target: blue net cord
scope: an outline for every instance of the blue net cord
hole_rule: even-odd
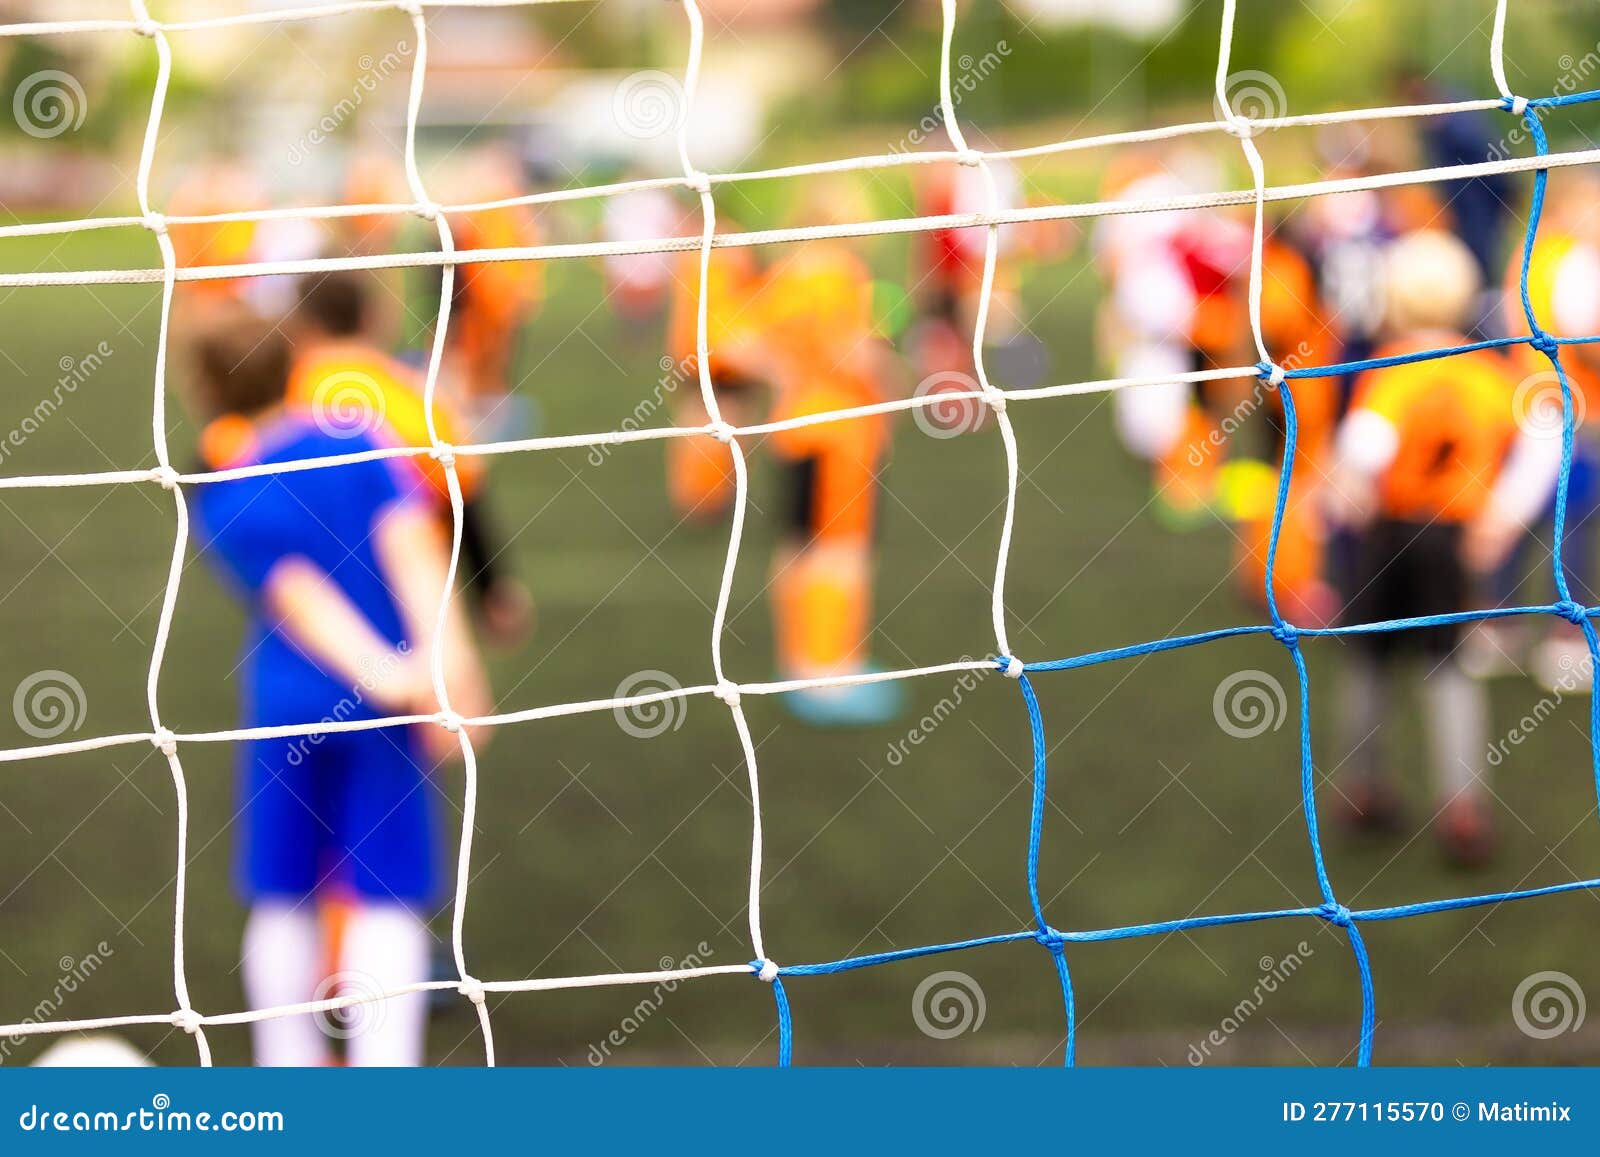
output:
[[[825,975],[982,947],[1033,941],[1049,949],[1061,988],[1066,1022],[1064,1064],[1074,1064],[1076,1047],[1076,1002],[1065,950],[1068,944],[1103,942],[1281,919],[1313,917],[1343,930],[1355,961],[1362,996],[1357,1065],[1371,1065],[1376,1015],[1371,962],[1358,925],[1600,889],[1600,877],[1528,888],[1351,911],[1338,900],[1327,872],[1317,818],[1313,752],[1310,728],[1310,681],[1300,642],[1302,638],[1382,633],[1530,615],[1555,615],[1578,625],[1585,635],[1593,667],[1600,668],[1600,638],[1593,623],[1600,610],[1574,601],[1568,582],[1563,552],[1576,422],[1572,387],[1560,357],[1560,347],[1600,342],[1600,336],[1556,337],[1541,329],[1530,299],[1529,272],[1543,208],[1549,170],[1537,168],[1523,248],[1519,287],[1529,334],[1379,358],[1286,370],[1264,362],[1256,367],[1260,378],[1278,391],[1284,411],[1284,446],[1268,548],[1264,591],[1270,622],[1170,637],[1048,661],[1023,663],[1008,655],[995,659],[997,671],[1016,678],[1029,719],[1033,759],[1026,884],[1035,927],[974,938],[778,968],[772,980],[778,1013],[780,1066],[792,1062],[793,1018],[781,978]],[[1048,781],[1047,748],[1043,715],[1028,673],[1071,670],[1260,633],[1283,643],[1294,663],[1299,693],[1299,756],[1302,809],[1321,901],[1315,906],[1199,916],[1097,930],[1062,931],[1049,925],[1040,899],[1038,873]],[[1562,454],[1554,510],[1553,577],[1557,599],[1546,604],[1495,608],[1318,628],[1300,628],[1282,618],[1273,585],[1277,552],[1288,503],[1299,431],[1290,381],[1335,376],[1525,344],[1547,356],[1557,376],[1563,400]],[[1546,98],[1504,100],[1503,107],[1526,122],[1538,156],[1549,153],[1540,111],[1600,100],[1600,90]],[[1597,797],[1600,801],[1600,695],[1591,696],[1591,762]]]

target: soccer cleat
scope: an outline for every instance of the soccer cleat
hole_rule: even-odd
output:
[[[1387,782],[1379,778],[1357,778],[1346,781],[1338,787],[1331,810],[1340,823],[1351,831],[1364,834],[1395,835],[1404,828],[1404,809],[1399,796]]]
[[[791,691],[782,696],[785,705],[796,718],[814,727],[862,727],[880,725],[891,721],[902,711],[905,695],[898,682],[884,681]]]
[[[1463,868],[1481,867],[1493,857],[1496,843],[1493,821],[1486,803],[1477,795],[1462,794],[1443,805],[1434,824],[1444,854],[1453,865]]]

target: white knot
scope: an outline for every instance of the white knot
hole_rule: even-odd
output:
[[[448,732],[455,734],[460,732],[464,725],[464,717],[453,711],[442,711],[436,715],[436,722]]]
[[[1512,99],[1511,108],[1512,114],[1520,117],[1524,115],[1528,107],[1528,99],[1521,96],[1514,96]]]
[[[1005,414],[1007,405],[1007,400],[1003,391],[992,387],[984,391],[985,399],[995,414]]]
[[[692,191],[700,195],[708,195],[711,191],[711,182],[709,176],[703,172],[692,170],[685,174],[685,185]]]
[[[152,744],[166,756],[171,756],[176,753],[178,744],[175,733],[168,728],[162,726],[152,736]]]
[[[138,18],[134,23],[134,30],[137,35],[147,38],[154,38],[160,33],[162,25],[146,15]]]
[[[1014,679],[1020,678],[1024,672],[1024,665],[1021,660],[1013,656],[1008,657],[1007,664],[1003,672],[1006,677]]]
[[[725,421],[720,420],[711,424],[710,429],[711,434],[720,442],[724,444],[731,444],[735,436],[735,427]]]
[[[454,447],[447,443],[442,443],[430,450],[430,454],[446,471],[455,465]]]
[[[1241,140],[1251,139],[1256,133],[1256,123],[1249,118],[1236,116],[1227,118],[1223,125],[1225,131],[1230,135]]]
[[[1282,366],[1275,363],[1271,365],[1267,378],[1268,384],[1274,388],[1282,385],[1286,378],[1286,369]]]
[[[429,201],[425,201],[416,205],[414,211],[421,219],[432,222],[437,219],[440,209],[439,204]]]
[[[178,485],[179,474],[173,467],[164,465],[152,469],[150,473],[151,480],[160,484],[164,490],[173,491]]]
[[[458,992],[474,1004],[480,1006],[484,1004],[486,996],[485,988],[481,981],[467,976],[458,987]]]
[[[976,167],[982,163],[984,156],[982,152],[967,147],[958,154],[957,163],[969,167]]]
[[[186,1008],[175,1011],[171,1016],[170,1021],[173,1026],[193,1035],[198,1032],[202,1025],[203,1019],[202,1015],[192,1008]]]
[[[774,982],[779,974],[779,967],[776,962],[770,959],[763,959],[757,974],[759,979],[769,984]]]
[[[728,681],[722,681],[716,687],[713,693],[715,697],[730,707],[738,707],[741,701],[741,695],[738,685]]]
[[[144,214],[143,221],[144,227],[159,237],[168,233],[166,217],[158,212],[151,211]]]

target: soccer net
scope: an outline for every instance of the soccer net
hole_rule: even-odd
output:
[[[856,157],[758,171],[709,173],[695,167],[684,115],[677,133],[681,176],[547,192],[472,204],[439,204],[430,197],[417,163],[417,124],[427,81],[428,9],[513,6],[559,0],[363,0],[165,23],[153,19],[144,0],[132,0],[128,19],[35,22],[0,26],[6,38],[121,31],[148,40],[159,64],[135,180],[140,215],[7,225],[0,237],[34,236],[133,226],[155,235],[162,257],[161,268],[0,274],[4,288],[144,283],[163,287],[151,413],[155,468],[0,478],[0,488],[158,486],[172,497],[176,535],[147,677],[149,730],[0,750],[0,761],[12,762],[151,743],[166,757],[178,803],[171,1012],[0,1025],[0,1037],[170,1024],[193,1036],[201,1064],[212,1062],[206,1028],[338,1009],[424,991],[454,991],[475,1008],[489,1065],[495,1061],[490,994],[674,982],[739,973],[770,986],[776,1001],[780,1064],[791,1061],[794,1035],[784,981],[995,944],[1034,941],[1048,953],[1064,1001],[1067,1064],[1074,1058],[1076,1020],[1069,949],[1075,945],[1265,920],[1319,919],[1343,931],[1360,979],[1359,1064],[1372,1060],[1376,999],[1361,927],[1369,923],[1595,888],[1600,879],[1354,910],[1341,903],[1324,865],[1315,802],[1309,683],[1301,641],[1311,637],[1399,631],[1515,615],[1555,615],[1581,626],[1593,662],[1600,662],[1594,609],[1572,600],[1561,552],[1575,425],[1572,389],[1562,365],[1562,347],[1600,337],[1558,338],[1542,329],[1528,296],[1527,275],[1549,169],[1600,162],[1600,149],[1550,153],[1540,119],[1546,109],[1600,99],[1600,90],[1529,99],[1510,91],[1503,60],[1507,0],[1496,0],[1489,65],[1498,95],[1472,100],[1260,118],[1237,111],[1228,94],[1236,0],[1221,2],[1215,119],[1004,150],[973,149],[962,132],[951,76],[957,0],[944,0],[938,98],[950,149]],[[461,456],[490,456],[710,435],[726,446],[737,482],[731,527],[709,644],[716,683],[467,718],[453,710],[437,648],[432,659],[437,713],[195,733],[173,730],[157,696],[189,539],[189,488],[255,475],[328,468],[369,459],[425,455],[438,461],[447,481],[454,526],[448,583],[437,621],[442,630],[461,557],[463,500],[457,465]],[[1025,877],[1034,923],[1029,928],[818,963],[780,963],[763,938],[761,777],[742,697],[966,671],[988,671],[1016,681],[1029,720],[1034,765]],[[694,696],[711,696],[726,704],[743,752],[752,804],[748,906],[750,963],[509,980],[482,979],[471,969],[464,937],[479,773],[468,727],[493,727],[571,714],[634,710]],[[456,735],[466,770],[451,935],[456,977],[383,992],[346,993],[296,1005],[228,1011],[197,1009],[191,1000],[185,961],[188,799],[181,751],[189,745],[399,726],[438,726]],[[1209,915],[1105,929],[1058,929],[1047,922],[1039,897],[1038,864],[1047,788],[1046,724],[1029,676],[1113,662],[1248,634],[1269,634],[1288,650],[1298,676],[1301,803],[1319,892],[1300,907]],[[1544,604],[1324,628],[1299,627],[1279,613],[1272,575],[1296,455],[1295,381],[1524,343],[1546,355],[1561,385],[1563,462],[1555,501],[1554,601]],[[750,494],[745,441],[792,428],[952,403],[990,407],[1004,448],[1008,484],[991,596],[996,658],[825,679],[740,683],[726,674],[722,644]],[[1225,379],[1259,380],[1282,397],[1286,441],[1277,489],[1264,592],[1270,621],[1056,659],[1033,660],[1014,655],[1008,641],[1006,583],[1021,470],[1012,407],[1145,385]],[[436,267],[443,283],[424,387],[430,446],[376,449],[337,457],[189,473],[174,468],[166,438],[166,377],[174,287],[183,282],[403,267]],[[150,197],[151,174],[173,67],[170,32],[299,21],[386,10],[408,14],[416,37],[407,108],[405,161],[410,203],[351,204],[184,216],[164,215]],[[723,419],[709,366],[706,284],[712,249],[971,228],[986,229],[985,261],[972,347],[974,386],[742,427]],[[440,438],[433,411],[458,264],[681,252],[699,253],[697,365],[707,424],[451,445]],[[1514,172],[1533,172],[1534,193],[1523,249],[1522,299],[1529,335],[1355,363],[1286,369],[1274,361],[1261,335],[1263,222],[1268,202]],[[983,356],[1002,225],[1224,206],[1254,206],[1248,309],[1257,363],[1154,378],[1132,377],[1011,390],[990,381]],[[1432,117],[1495,108],[1526,124],[1535,155],[1292,185],[1271,186],[1254,135],[1270,128]],[[717,234],[717,188],[730,183],[951,162],[977,170],[990,193],[987,212]],[[1220,133],[1236,138],[1253,179],[1253,188],[1167,197],[1003,209],[990,163]],[[451,215],[502,207],[614,196],[645,188],[681,188],[697,194],[703,219],[699,237],[457,250]],[[439,251],[178,268],[167,227],[294,218],[318,220],[381,214],[418,216],[436,227]],[[696,0],[681,0],[690,35],[682,91],[692,107],[700,77],[705,28]],[[1600,792],[1600,702],[1590,718],[1596,782]]]

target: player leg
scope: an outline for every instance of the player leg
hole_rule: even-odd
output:
[[[868,639],[871,627],[872,553],[876,527],[878,471],[882,456],[880,424],[876,418],[835,423],[788,432],[805,437],[781,437],[774,442],[789,468],[791,533],[775,557],[772,585],[779,666],[786,678],[825,678],[869,671]],[[878,723],[898,712],[901,698],[897,684],[887,682],[804,690],[785,697],[788,704],[799,716],[822,726]]]
[[[1452,624],[1428,628],[1417,633],[1428,661],[1423,680],[1422,701],[1437,808],[1436,830],[1446,855],[1460,866],[1479,866],[1492,855],[1494,844],[1493,820],[1482,766],[1487,752],[1489,705],[1485,686],[1465,671],[1460,658],[1461,626]],[[1460,551],[1461,529],[1458,523],[1434,523],[1416,528],[1409,552],[1416,563],[1410,569],[1418,594],[1416,614],[1452,613],[1466,609],[1468,582]]]
[[[669,494],[675,510],[682,518],[700,521],[713,519],[723,514],[732,502],[736,487],[733,465],[728,448],[712,436],[669,438],[666,450]],[[736,377],[717,376],[715,387],[718,405],[724,420],[735,425],[745,424],[752,414],[755,383]],[[688,385],[679,391],[685,396],[674,408],[674,423],[681,426],[700,426],[710,421],[694,377],[691,373]]]
[[[343,971],[361,988],[371,992],[391,992],[429,979],[430,934],[418,911],[433,898],[437,879],[437,843],[434,812],[434,786],[429,780],[413,729],[386,728],[334,735],[346,794],[345,819],[338,837],[348,858],[348,875],[355,900],[344,934]],[[365,1017],[353,1018],[360,1027],[347,1039],[347,1062],[355,1067],[420,1065],[425,1059],[427,994],[412,993],[380,1001]]]
[[[324,848],[320,784],[324,782],[316,770],[320,746],[310,736],[250,741],[240,746],[240,784],[245,833],[239,849],[240,884],[250,906],[242,946],[241,970],[247,1005],[254,1009],[300,1004],[313,999],[324,976],[318,915],[313,898]],[[257,1066],[325,1066],[331,1059],[329,1041],[310,1014],[262,1019],[251,1024],[253,1055]]]

